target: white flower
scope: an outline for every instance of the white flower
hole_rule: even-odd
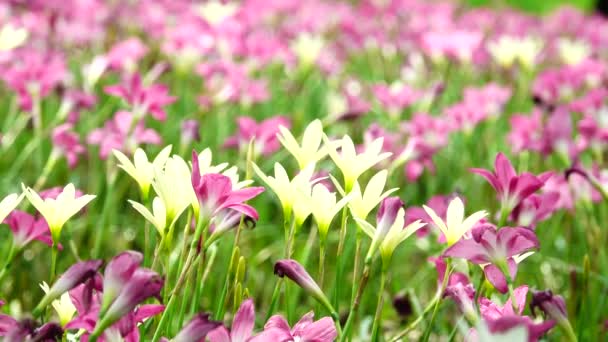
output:
[[[364,152],[358,154],[351,138],[346,134],[339,142],[340,153],[324,134],[323,138],[328,149],[330,156],[336,165],[341,171],[343,175],[346,192],[350,192],[355,182],[361,174],[368,170],[381,161],[389,157],[392,153],[388,152],[382,153],[383,138],[378,138],[367,145]]]
[[[507,35],[503,35],[496,41],[488,43],[488,50],[496,63],[505,68],[510,68],[516,63],[527,69],[531,68],[543,47],[542,41],[538,38],[532,36],[528,36],[521,38]]]
[[[15,193],[14,193],[7,196],[0,201],[0,222],[3,222],[6,217],[19,205],[22,200],[24,196],[24,194],[19,195]]]
[[[0,30],[0,52],[9,51],[14,49],[24,44],[28,37],[29,33],[25,28],[19,28],[15,27],[11,24],[5,24]]]
[[[58,242],[62,228],[69,219],[76,214],[91,201],[97,197],[94,195],[84,195],[80,197],[76,197],[76,191],[73,184],[67,184],[64,188],[62,192],[58,195],[56,199],[48,198],[43,200],[36,191],[28,187],[23,186],[25,195],[33,206],[38,210],[48,223],[54,243]]]
[[[566,38],[559,38],[558,41],[558,47],[559,55],[562,61],[567,64],[571,65],[575,65],[586,59],[591,53],[591,47],[585,41],[581,40],[573,40]]]
[[[312,64],[316,61],[320,54],[325,44],[324,39],[320,36],[314,36],[309,33],[300,33],[296,39],[291,45],[291,49],[298,58],[299,62],[302,66],[308,66]]]
[[[431,218],[433,222],[442,232],[446,238],[448,246],[453,245],[479,221],[487,216],[487,212],[482,210],[474,213],[464,220],[465,211],[463,202],[459,197],[455,197],[449,204],[447,209],[446,222],[445,222],[436,214],[434,210],[427,206],[423,205],[424,210]]]
[[[309,207],[318,228],[322,243],[326,238],[332,221],[338,212],[347,204],[350,199],[349,196],[344,197],[338,202],[336,198],[336,193],[331,192],[322,184],[316,184],[312,187],[312,191],[310,195],[300,192],[302,200],[306,202]]]
[[[365,220],[369,214],[384,198],[388,197],[392,193],[399,189],[397,188],[393,188],[383,192],[387,180],[388,174],[388,170],[382,170],[372,177],[368,183],[363,193],[358,183],[356,181],[350,194],[351,198],[348,205],[353,216]]]
[[[144,199],[148,197],[150,187],[154,177],[154,168],[162,168],[165,164],[170,155],[172,146],[170,145],[164,148],[156,157],[153,162],[149,162],[147,154],[140,148],[137,148],[134,154],[133,162],[130,161],[128,157],[118,150],[113,150],[113,153],[120,163],[118,166],[130,175],[138,184]]]
[[[326,156],[328,152],[324,146],[321,146],[323,134],[323,128],[320,120],[316,119],[307,126],[303,134],[301,146],[288,129],[282,126],[279,126],[280,133],[276,134],[278,139],[281,143],[292,155],[296,160],[301,170],[305,168],[309,165],[315,163]]]
[[[64,292],[59,299],[53,301],[51,304],[54,309],[58,315],[61,326],[64,327],[69,322],[70,322],[76,312],[76,308],[72,302],[70,297],[69,292]],[[41,282],[40,286],[45,293],[45,294],[49,292],[49,285],[45,282]]]
[[[206,1],[198,7],[198,14],[209,23],[213,25],[220,23],[226,19],[234,15],[238,9],[238,5],[234,3],[222,1]]]

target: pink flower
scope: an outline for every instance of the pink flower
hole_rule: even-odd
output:
[[[225,327],[221,326],[209,333],[207,338],[212,342],[247,342],[251,339],[255,323],[255,313],[253,300],[249,299],[243,301],[240,306],[234,317],[230,333]],[[195,339],[191,339],[188,341],[195,341]]]
[[[49,228],[44,218],[37,219],[33,216],[25,212],[14,210],[4,221],[9,227],[13,234],[13,242],[17,249],[21,249],[32,241],[37,240],[42,242],[49,246],[52,246],[52,240]]]
[[[75,168],[78,162],[78,157],[86,151],[80,142],[80,138],[78,134],[72,131],[72,124],[67,123],[53,128],[52,139],[54,146],[60,153],[64,154],[68,162],[69,168]]]
[[[321,342],[332,342],[336,339],[337,335],[334,323],[330,317],[324,317],[317,321],[313,321],[314,313],[310,312],[302,317],[291,329],[288,323],[282,316],[278,315],[272,316],[264,326],[264,331],[250,340],[252,342],[282,341]]]
[[[384,84],[379,84],[372,87],[372,92],[385,110],[386,110],[393,116],[397,116],[402,113],[400,112],[410,106],[421,97],[420,96],[419,92],[405,85],[398,85],[388,86]]]
[[[508,273],[511,279],[514,279],[517,271],[517,263],[514,258],[539,247],[539,242],[533,231],[525,228],[519,228],[505,227],[498,230],[493,225],[487,224],[482,224],[473,229],[471,239],[461,239],[449,248],[443,253],[443,257],[453,257],[466,259],[471,262],[482,266],[487,279],[492,283],[497,290],[503,293],[507,293],[507,280],[504,273]]]
[[[143,121],[133,122],[134,117],[130,112],[124,111],[118,111],[113,118],[105,123],[103,128],[94,129],[87,137],[87,143],[100,146],[100,157],[105,160],[110,154],[113,149],[119,150],[127,153],[132,152],[141,144],[155,144],[157,145],[161,143],[161,138],[156,131],[145,127]]]
[[[265,156],[271,155],[279,149],[281,145],[276,136],[279,131],[279,127],[283,126],[287,128],[291,126],[289,119],[283,116],[276,116],[257,123],[252,117],[239,117],[237,120],[237,133],[230,137],[228,137],[224,143],[224,147],[233,148],[237,148],[241,151],[246,151],[251,140],[255,138],[255,155],[257,156],[261,154]]]
[[[112,69],[119,70],[125,69],[132,71],[136,68],[139,61],[148,52],[148,48],[137,38],[130,38],[114,44],[106,56],[108,64]]]
[[[167,86],[157,84],[153,84],[149,86],[144,85],[139,74],[134,74],[118,85],[105,87],[105,93],[122,98],[126,103],[130,105],[130,109],[137,119],[142,118],[146,113],[150,113],[156,120],[162,121],[166,120],[166,113],[163,107],[174,102],[176,98],[169,95]]]
[[[525,172],[518,176],[511,163],[504,154],[500,153],[496,156],[495,163],[495,168],[493,172],[483,169],[475,168],[471,169],[471,172],[481,175],[490,183],[495,190],[502,206],[503,210],[510,212],[526,198],[541,188],[545,182],[551,175],[551,173],[544,173],[538,176]]]
[[[176,342],[184,342],[205,341],[205,337],[207,336],[211,342],[228,342],[232,341],[234,342],[239,341],[246,342],[246,339],[230,339],[230,335],[222,335],[214,334],[214,332],[220,331],[223,327],[218,328],[222,323],[208,320],[209,314],[198,314],[189,322],[181,330],[171,341]],[[236,323],[236,316],[235,321]]]
[[[512,215],[513,220],[520,226],[531,228],[533,228],[540,222],[548,218],[558,209],[556,205],[560,199],[560,194],[557,192],[547,192],[540,194],[533,194],[524,200],[513,210]]]
[[[511,129],[508,136],[508,140],[512,150],[515,153],[520,153],[524,151],[540,151],[542,147],[542,139],[543,119],[541,109],[535,108],[531,114],[517,114],[510,117]]]
[[[449,30],[441,32],[435,31],[429,31],[422,34],[420,45],[424,52],[434,58],[448,58],[463,62],[468,62],[472,61],[474,52],[479,48],[483,38],[481,32],[460,30]]]

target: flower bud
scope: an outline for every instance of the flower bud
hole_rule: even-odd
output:
[[[293,259],[284,259],[276,262],[274,268],[275,275],[282,277],[286,277],[292,280],[306,292],[326,307],[332,314],[334,310],[329,301],[321,289],[304,268],[303,266]]]
[[[142,262],[143,258],[141,253],[133,251],[126,251],[114,257],[105,268],[103,286],[103,298],[102,313],[119,294],[123,288],[133,275]]]

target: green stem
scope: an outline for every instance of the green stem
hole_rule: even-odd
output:
[[[348,206],[345,205],[342,210],[340,232],[339,241],[336,254],[336,276],[334,298],[334,307],[339,311],[339,304],[340,292],[341,287],[338,285],[342,283],[343,263],[343,253],[346,236],[347,227],[348,211]]]
[[[433,326],[436,315],[438,311],[439,305],[441,302],[441,298],[447,286],[449,278],[451,272],[450,265],[450,259],[448,259],[446,263],[446,268],[444,276],[440,290],[438,294],[438,299],[435,303],[429,324],[425,332],[423,340],[424,342],[428,342]]]
[[[429,302],[422,313],[411,323],[403,330],[401,331],[390,340],[390,342],[396,342],[403,338],[406,335],[420,324],[424,318],[436,305],[440,298],[440,294],[437,294],[433,299],[433,300]]]
[[[384,298],[383,296],[386,283],[386,273],[384,270],[381,272],[380,287],[374,320],[372,328],[372,335],[371,342],[376,342],[380,341],[379,332],[381,324],[382,315],[382,310]]]
[[[14,241],[12,241],[7,254],[5,263],[4,264],[0,272],[0,282],[4,277],[5,275],[7,270],[9,269],[16,254],[18,253],[19,249],[15,247]]]
[[[56,266],[58,250],[57,245],[54,241],[51,248],[51,262],[50,275],[50,279],[49,284],[53,284],[55,278],[56,272]]]
[[[350,334],[353,322],[356,318],[357,313],[361,300],[363,294],[369,279],[370,270],[370,266],[366,265],[362,273],[361,278],[358,283],[359,284],[356,295],[354,297],[351,303],[349,313],[342,337],[340,341],[344,342],[350,339]]]
[[[319,254],[319,261],[318,270],[319,274],[318,275],[318,283],[319,287],[323,288],[324,279],[325,267],[325,258],[326,250],[325,241],[321,241],[320,243]]]
[[[278,278],[275,284],[275,286],[271,300],[271,301],[265,320],[266,321],[270,318],[275,311],[278,301],[283,283],[283,278]]]

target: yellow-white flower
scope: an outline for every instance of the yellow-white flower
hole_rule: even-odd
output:
[[[235,14],[238,9],[238,5],[235,3],[220,1],[207,1],[198,7],[198,14],[209,23],[213,25],[220,23],[229,17]]]
[[[328,138],[324,134],[323,138],[328,149],[329,154],[333,161],[343,174],[345,187],[346,192],[350,192],[355,182],[361,174],[368,170],[381,161],[389,157],[392,153],[388,152],[382,153],[383,138],[376,139],[366,146],[365,151],[359,154],[357,153],[352,139],[346,134],[336,145],[340,148],[340,152],[336,151],[336,146],[330,142]]]
[[[97,197],[94,195],[84,195],[80,197],[76,197],[76,190],[73,184],[69,184],[64,187],[62,192],[58,195],[56,199],[48,198],[43,200],[36,191],[28,187],[23,186],[25,195],[30,202],[40,213],[46,220],[52,235],[53,243],[58,243],[62,228],[66,222],[83,208],[91,201]]]
[[[159,197],[155,197],[152,203],[152,212],[147,208],[143,205],[137,202],[129,200],[132,206],[146,219],[151,223],[152,223],[162,237],[164,235],[167,224],[167,216],[166,209],[163,202]]]
[[[198,214],[198,201],[191,182],[191,175],[190,166],[179,156],[175,155],[167,159],[164,168],[156,166],[154,168],[154,178],[152,184],[154,190],[162,202],[162,205],[165,209],[166,221],[170,224],[174,223],[187,208],[192,205],[196,214]],[[160,211],[161,206],[157,203],[157,207]],[[158,215],[153,216],[158,217]]]
[[[95,86],[109,65],[108,59],[104,56],[96,56],[90,63],[83,66],[81,70],[85,91],[93,92]]]
[[[25,28],[21,28],[15,27],[11,24],[5,24],[0,30],[0,52],[12,50],[24,44],[29,34]]]
[[[351,198],[348,205],[353,216],[354,217],[365,220],[371,211],[385,198],[398,189],[399,188],[393,188],[383,192],[387,180],[388,174],[388,170],[382,170],[372,177],[368,183],[363,193],[357,181],[350,193]]]
[[[314,170],[313,165],[307,167],[290,180],[286,171],[280,163],[275,163],[274,168],[274,177],[265,175],[257,165],[253,163],[253,168],[255,172],[270,188],[278,198],[281,203],[286,220],[290,218],[293,211],[296,215],[296,221],[302,223],[310,213],[307,205],[302,206],[300,198],[303,192],[310,195],[312,185],[311,180]],[[297,206],[297,210],[294,210],[294,206]]]
[[[521,38],[507,35],[503,35],[496,41],[488,43],[488,50],[496,63],[505,68],[510,68],[516,63],[527,69],[531,68],[543,47],[543,44],[541,40],[532,36],[528,36]]]
[[[239,179],[238,168],[235,166],[229,167],[229,163],[221,163],[217,165],[212,165],[212,161],[213,157],[211,149],[207,148],[198,154],[198,160],[199,164],[200,174],[203,175],[210,173],[215,173],[222,174],[230,179],[232,183],[234,189],[241,189],[253,183],[253,180],[248,180],[240,181]]]
[[[299,62],[302,66],[308,66],[312,64],[316,61],[322,50],[325,44],[325,43],[322,37],[317,35],[314,36],[309,33],[301,33],[291,45],[291,49],[298,58]]]
[[[404,228],[405,218],[405,212],[402,207],[398,212],[394,222],[387,231],[382,231],[379,229],[374,227],[366,221],[359,218],[355,218],[360,227],[372,240],[372,245],[378,245],[383,263],[383,268],[388,267],[391,258],[397,246],[418,230],[426,225],[419,220],[413,222]],[[375,252],[373,248],[370,248],[370,252],[366,258],[366,262],[370,261],[373,254]]]
[[[589,44],[582,40],[574,40],[566,38],[560,38],[558,41],[558,49],[559,55],[562,61],[567,64],[571,65],[575,65],[586,59],[591,53],[591,48]]]
[[[331,192],[322,184],[315,184],[312,188],[310,196],[301,192],[301,199],[307,202],[314,219],[318,227],[319,234],[323,244],[325,241],[332,221],[338,212],[347,204],[350,199],[349,195],[344,197],[339,201],[337,202],[336,193]]]
[[[155,168],[162,168],[165,164],[170,155],[172,146],[169,145],[162,150],[152,162],[149,161],[146,153],[141,148],[137,148],[134,154],[133,162],[130,161],[128,157],[118,150],[113,150],[113,153],[120,163],[118,166],[121,168],[135,180],[138,184],[144,200],[148,197],[151,184],[154,178],[154,172]]]
[[[3,222],[6,217],[19,205],[22,200],[24,196],[24,194],[19,195],[15,193],[14,193],[7,196],[0,201],[0,222]]]
[[[64,327],[69,322],[70,322],[76,312],[76,308],[72,302],[68,292],[64,292],[59,299],[53,301],[51,304],[54,309],[58,315],[61,326]],[[49,285],[45,282],[41,282],[40,286],[45,293],[45,294],[49,292]]]
[[[281,143],[292,155],[296,160],[301,170],[325,157],[328,152],[326,146],[321,146],[323,134],[323,128],[320,120],[316,119],[307,126],[303,134],[301,146],[288,129],[282,126],[279,127],[280,133],[276,136]]]
[[[474,213],[465,219],[464,220],[465,210],[464,205],[462,201],[458,196],[451,200],[448,206],[445,222],[436,214],[434,210],[427,206],[423,206],[424,210],[431,218],[433,222],[442,232],[446,238],[448,246],[453,245],[479,221],[487,216],[487,212],[482,210]]]

